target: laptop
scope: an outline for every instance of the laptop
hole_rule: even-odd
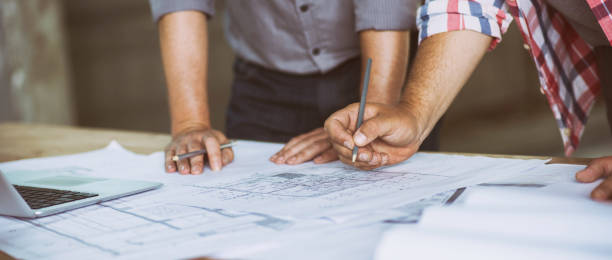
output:
[[[0,215],[29,218],[34,218],[46,216],[94,204],[162,187],[161,183],[154,182],[78,176],[56,171],[35,171],[4,173],[0,172]]]

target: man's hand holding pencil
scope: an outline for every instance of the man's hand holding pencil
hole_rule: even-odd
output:
[[[375,103],[367,103],[364,110],[362,125],[356,130],[359,107],[359,103],[354,103],[331,115],[325,122],[325,129],[329,134],[333,147],[337,152],[341,161],[347,164],[351,164],[359,168],[368,170],[386,165],[396,164],[409,158],[417,151],[426,136],[420,136],[415,117],[402,105],[387,105]],[[356,161],[352,163],[352,151],[354,147],[358,147]]]
[[[177,172],[181,174],[201,174],[205,168],[205,162],[208,161],[208,164],[213,171],[219,171],[223,167],[233,161],[234,155],[231,148],[231,144],[224,134],[219,131],[209,128],[197,128],[195,129],[187,129],[176,134],[174,134],[171,143],[165,148],[165,170],[169,173]],[[190,155],[182,156],[188,153],[192,153]]]

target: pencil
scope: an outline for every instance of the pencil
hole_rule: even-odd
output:
[[[206,149],[201,149],[203,150],[198,150],[182,154],[173,156],[172,159],[174,161],[178,161],[183,159],[192,157],[198,155],[207,153]],[[223,149],[228,148],[234,146],[235,142],[235,140],[230,140],[229,142],[224,144],[220,145],[220,149]]]
[[[367,63],[363,86],[358,114],[358,118],[356,128],[355,127],[356,131],[362,124],[364,111],[369,83],[371,68],[372,59],[368,57]],[[355,163],[357,156],[358,151],[358,147],[355,145],[352,152],[352,162]]]

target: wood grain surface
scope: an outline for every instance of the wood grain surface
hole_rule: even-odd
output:
[[[131,131],[65,126],[36,124],[14,123],[1,123],[0,128],[0,162],[31,158],[62,155],[85,152],[103,148],[114,139],[127,149],[137,153],[142,153],[146,154],[163,150],[172,138],[167,134]],[[472,156],[485,156],[499,158],[532,159],[546,159],[552,157],[538,156],[506,155],[494,154],[451,153],[444,153]],[[575,158],[553,157],[550,163],[567,164],[587,164],[592,159],[586,158]]]

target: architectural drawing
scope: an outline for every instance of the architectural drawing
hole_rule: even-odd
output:
[[[35,220],[0,217],[0,249],[18,258],[33,259],[39,258],[56,259],[80,258],[99,259],[114,257],[130,259],[155,258],[186,258],[198,256],[214,256],[230,258],[244,258],[250,256],[261,259],[287,258],[286,252],[303,252],[302,258],[310,258],[317,249],[341,241],[359,238],[359,242],[346,247],[322,251],[319,258],[334,257],[368,260],[376,239],[391,225],[416,223],[424,207],[445,203],[459,188],[496,180],[503,176],[521,173],[544,163],[540,161],[524,161],[429,154],[418,154],[405,163],[372,171],[362,171],[338,162],[321,165],[277,166],[265,160],[278,149],[278,145],[240,141],[236,148],[236,161],[219,173],[206,172],[197,176],[185,176],[163,173],[163,153],[156,153],[148,156],[131,153],[115,143],[104,149],[81,154],[20,161],[0,164],[2,172],[52,171],[85,176],[144,179],[164,182],[163,188]]]

